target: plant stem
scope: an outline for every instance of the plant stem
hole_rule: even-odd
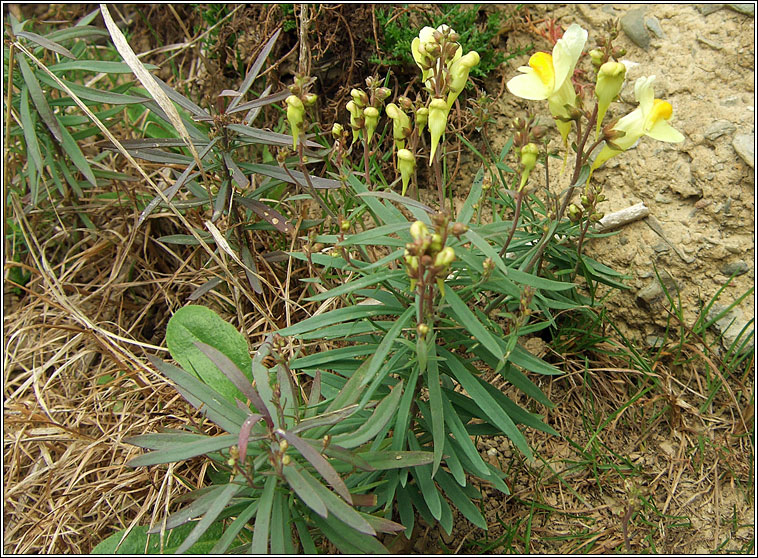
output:
[[[586,233],[587,233],[590,225],[590,219],[588,218],[582,228],[579,239],[577,249],[577,261],[574,269],[572,273],[571,278],[572,282],[576,277],[581,259],[581,252]]]
[[[523,192],[520,188],[517,192],[515,212],[514,213],[512,226],[506,241],[503,246],[499,253],[499,257],[503,258],[507,252],[507,249],[514,235],[520,216],[521,209],[523,198]]]

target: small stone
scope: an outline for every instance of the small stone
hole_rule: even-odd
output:
[[[726,134],[731,134],[736,131],[736,125],[726,120],[717,120],[710,124],[704,133],[704,137],[709,140],[712,141]]]
[[[668,244],[664,242],[661,242],[653,246],[653,250],[658,253],[661,253],[670,251],[670,248]]]
[[[729,277],[733,275],[742,275],[748,272],[750,268],[746,262],[742,260],[738,260],[737,262],[728,263],[721,268],[721,273]]]
[[[649,304],[664,296],[664,292],[657,276],[649,284],[638,291],[637,298]],[[660,273],[660,277],[670,295],[679,287],[674,279],[668,272],[664,271]]]
[[[729,8],[737,12],[745,15],[754,16],[755,14],[755,4],[753,3],[748,4],[726,4]]]
[[[639,8],[628,11],[620,20],[620,24],[622,29],[632,42],[643,49],[647,49],[650,43],[650,37],[645,26],[644,18],[645,8]]]
[[[697,9],[700,11],[702,15],[706,16],[711,14],[723,8],[724,4],[711,3],[707,4],[703,4],[697,5]]]
[[[721,340],[724,348],[728,350],[738,344],[741,344],[749,338],[751,339],[743,348],[743,352],[752,352],[754,348],[754,327],[750,326],[743,313],[739,307],[734,307],[727,313],[712,325],[722,336]],[[711,320],[723,312],[726,308],[718,304],[713,304],[708,314],[708,320]]]
[[[664,339],[658,336],[654,335],[648,335],[645,339],[645,343],[647,347],[654,348],[660,348],[664,343]]]
[[[658,19],[654,16],[651,16],[644,19],[645,26],[658,38],[664,38],[664,34],[662,28]]]
[[[612,5],[608,4],[604,4],[601,9],[601,11],[615,17],[617,16],[617,13],[615,9]]]
[[[721,102],[721,106],[736,106],[739,101],[740,101],[740,97],[735,95],[724,98]]]
[[[715,50],[723,50],[723,46],[719,43],[706,38],[702,36],[697,36],[697,41]]]
[[[671,203],[671,198],[660,192],[656,194],[654,198],[657,203],[666,204]]]
[[[755,145],[754,134],[736,134],[732,142],[732,145],[739,156],[752,168],[754,168],[754,151]]]

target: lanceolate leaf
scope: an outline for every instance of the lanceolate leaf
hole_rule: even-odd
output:
[[[348,449],[357,447],[372,439],[381,431],[393,416],[400,400],[402,394],[403,380],[400,381],[392,390],[390,394],[382,400],[376,408],[372,416],[360,427],[354,432],[333,437],[333,442]]]
[[[430,359],[428,363],[426,384],[429,392],[429,404],[431,416],[434,460],[431,474],[434,478],[442,459],[445,438],[444,417],[444,408],[442,402],[443,395],[441,389],[438,365],[436,358],[436,345],[432,345]]]
[[[134,467],[176,462],[230,447],[237,442],[237,437],[231,434],[226,434],[218,437],[208,437],[204,440],[177,445],[166,449],[150,452],[137,457],[129,461],[128,465]]]
[[[182,554],[187,550],[202,536],[218,517],[233,497],[242,487],[237,484],[229,483],[221,492],[211,505],[203,517],[197,524],[193,530],[176,551],[177,554]]]
[[[30,40],[47,49],[72,59],[77,58],[70,51],[56,42],[32,32],[24,31],[19,31],[16,35]]]
[[[457,222],[464,224],[468,224],[472,219],[474,212],[474,204],[479,203],[481,198],[484,175],[484,167],[481,167],[474,178],[471,188],[461,211],[457,218]]]
[[[274,494],[277,483],[278,477],[273,474],[266,479],[263,492],[259,501],[250,553],[260,555],[267,554],[268,550],[269,531]]]
[[[469,334],[479,341],[484,347],[500,360],[504,359],[504,353],[500,345],[492,333],[481,324],[474,314],[460,298],[453,289],[447,289],[445,299],[449,304],[453,314],[457,320],[468,330]]]
[[[301,454],[321,475],[347,502],[352,504],[352,499],[349,490],[340,476],[330,463],[312,446],[307,442],[295,434],[281,431],[276,432],[298,450]]]
[[[280,232],[286,234],[291,234],[296,230],[287,218],[277,211],[265,204],[256,200],[244,197],[237,197],[236,201],[245,207],[252,210],[260,217],[264,219],[276,228]]]
[[[239,532],[246,526],[249,521],[256,513],[258,506],[258,500],[253,500],[245,509],[224,531],[223,535],[220,537],[211,550],[209,554],[221,554],[225,552],[234,540]]]
[[[376,535],[376,531],[371,526],[358,512],[344,501],[338,497],[322,484],[305,469],[302,472],[304,478],[311,486],[328,508],[329,512],[335,516],[340,520],[360,533],[371,535]]]
[[[531,450],[525,438],[515,425],[512,419],[481,384],[479,379],[473,376],[458,359],[456,355],[440,347],[440,354],[445,360],[447,366],[455,378],[487,416],[492,424],[500,428],[507,437],[528,457],[532,456]]]
[[[16,59],[33,102],[42,119],[58,142],[62,142],[63,138],[59,122],[54,116],[37,79],[23,56],[18,56]]]
[[[326,518],[328,514],[326,506],[323,501],[300,472],[296,464],[292,463],[283,467],[282,471],[285,478],[290,486],[306,505],[322,517]]]
[[[252,85],[258,75],[260,70],[274,45],[281,32],[281,28],[279,28],[266,43],[261,50],[255,61],[246,75],[238,91],[239,95],[229,104],[229,109],[234,109]]]

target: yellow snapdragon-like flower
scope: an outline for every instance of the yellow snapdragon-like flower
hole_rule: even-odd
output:
[[[602,122],[611,102],[617,97],[623,85],[626,72],[626,68],[624,64],[619,62],[608,61],[601,66],[598,71],[595,93],[598,99],[598,110],[596,130],[596,137],[598,137]]]
[[[630,148],[644,135],[660,141],[675,143],[681,142],[685,139],[682,134],[671,126],[668,122],[673,114],[673,109],[670,103],[654,97],[653,83],[655,76],[637,78],[635,85],[635,96],[639,104],[637,109],[623,117],[611,129],[624,134],[613,140],[612,145],[606,144],[600,152],[593,163],[591,170],[593,171],[612,157]]]
[[[507,84],[509,91],[516,96],[530,100],[548,100],[550,112],[556,119],[556,124],[565,143],[571,127],[570,122],[560,119],[571,117],[565,105],[575,106],[576,96],[571,79],[578,60],[586,43],[588,32],[576,24],[572,24],[555,44],[552,53],[538,52],[531,57],[527,66],[518,67],[522,74],[514,77]]]

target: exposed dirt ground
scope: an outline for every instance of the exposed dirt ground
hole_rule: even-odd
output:
[[[205,483],[205,465],[198,459],[169,468],[129,469],[123,464],[139,452],[123,438],[197,420],[197,415],[147,363],[146,354],[168,355],[160,348],[170,313],[186,303],[188,294],[221,270],[206,265],[197,251],[169,253],[151,241],[175,224],[169,214],[157,214],[136,231],[133,210],[95,197],[108,190],[94,190],[83,206],[97,208],[94,232],[79,226],[73,207],[57,207],[58,221],[51,225],[32,212],[23,226],[32,252],[25,262],[33,277],[20,297],[4,288],[4,551],[11,553],[85,553],[116,529],[159,521],[175,496]],[[481,453],[507,471],[512,495],[505,498],[484,486],[482,503],[490,528],[487,534],[458,519],[451,535],[420,524],[410,541],[387,541],[397,552],[522,553],[663,553],[752,552],[754,538],[753,361],[742,374],[725,379],[731,389],[719,391],[704,413],[699,411],[709,391],[710,364],[691,346],[682,365],[665,352],[646,382],[607,344],[607,354],[555,353],[536,338],[528,349],[560,365],[567,373],[558,379],[533,378],[557,406],[537,410],[563,437],[526,432],[538,458],[529,463],[503,439],[479,439]],[[625,226],[617,236],[588,244],[592,257],[630,276],[630,290],[607,300],[610,318],[641,348],[666,325],[666,304],[644,291],[655,279],[653,266],[672,275],[681,291],[685,322],[691,324],[700,308],[725,282],[732,270],[742,271],[721,295],[725,307],[754,284],[754,171],[733,148],[734,136],[754,134],[754,17],[726,8],[706,14],[692,5],[648,5],[644,17],[656,17],[662,32],[643,50],[622,33],[617,42],[638,65],[629,70],[628,81],[650,74],[658,75],[656,95],[674,104],[674,125],[687,137],[678,146],[645,140],[597,173],[607,179],[605,213],[644,201],[654,218]],[[366,38],[376,33],[370,7],[323,8],[311,54],[330,102],[321,107],[324,130],[344,104],[342,97],[369,74]],[[239,55],[245,63],[280,21],[273,7],[244,6],[220,28],[221,37],[235,36],[235,46],[198,61],[199,42],[174,57],[195,99],[210,101],[216,92],[239,84],[232,60]],[[191,39],[203,19],[179,5],[174,11],[145,5],[134,10],[121,6],[137,53]],[[542,17],[555,18],[565,28],[575,21],[590,30],[590,44],[604,20],[628,14],[630,6],[530,6],[531,22],[540,29]],[[507,122],[531,105],[506,93],[495,101],[490,138],[497,152],[509,136]],[[271,73],[287,84],[297,67],[297,35],[284,33],[271,57],[279,62]],[[533,42],[540,51],[549,49],[522,18],[500,36],[497,48],[512,50]],[[266,322],[252,310],[225,317],[259,343]],[[95,5],[28,8],[42,19],[75,20]],[[483,85],[495,97],[527,56],[504,63]],[[744,319],[755,316],[752,296],[739,305]],[[521,393],[506,385],[501,386],[518,404],[531,405]],[[460,185],[476,168],[465,157],[460,170]],[[231,293],[208,298],[220,308],[232,304]],[[634,106],[630,85],[621,94],[628,111]],[[165,64],[159,76],[170,79],[173,71]],[[152,56],[158,65],[171,51]],[[117,188],[147,188],[126,183]]]

